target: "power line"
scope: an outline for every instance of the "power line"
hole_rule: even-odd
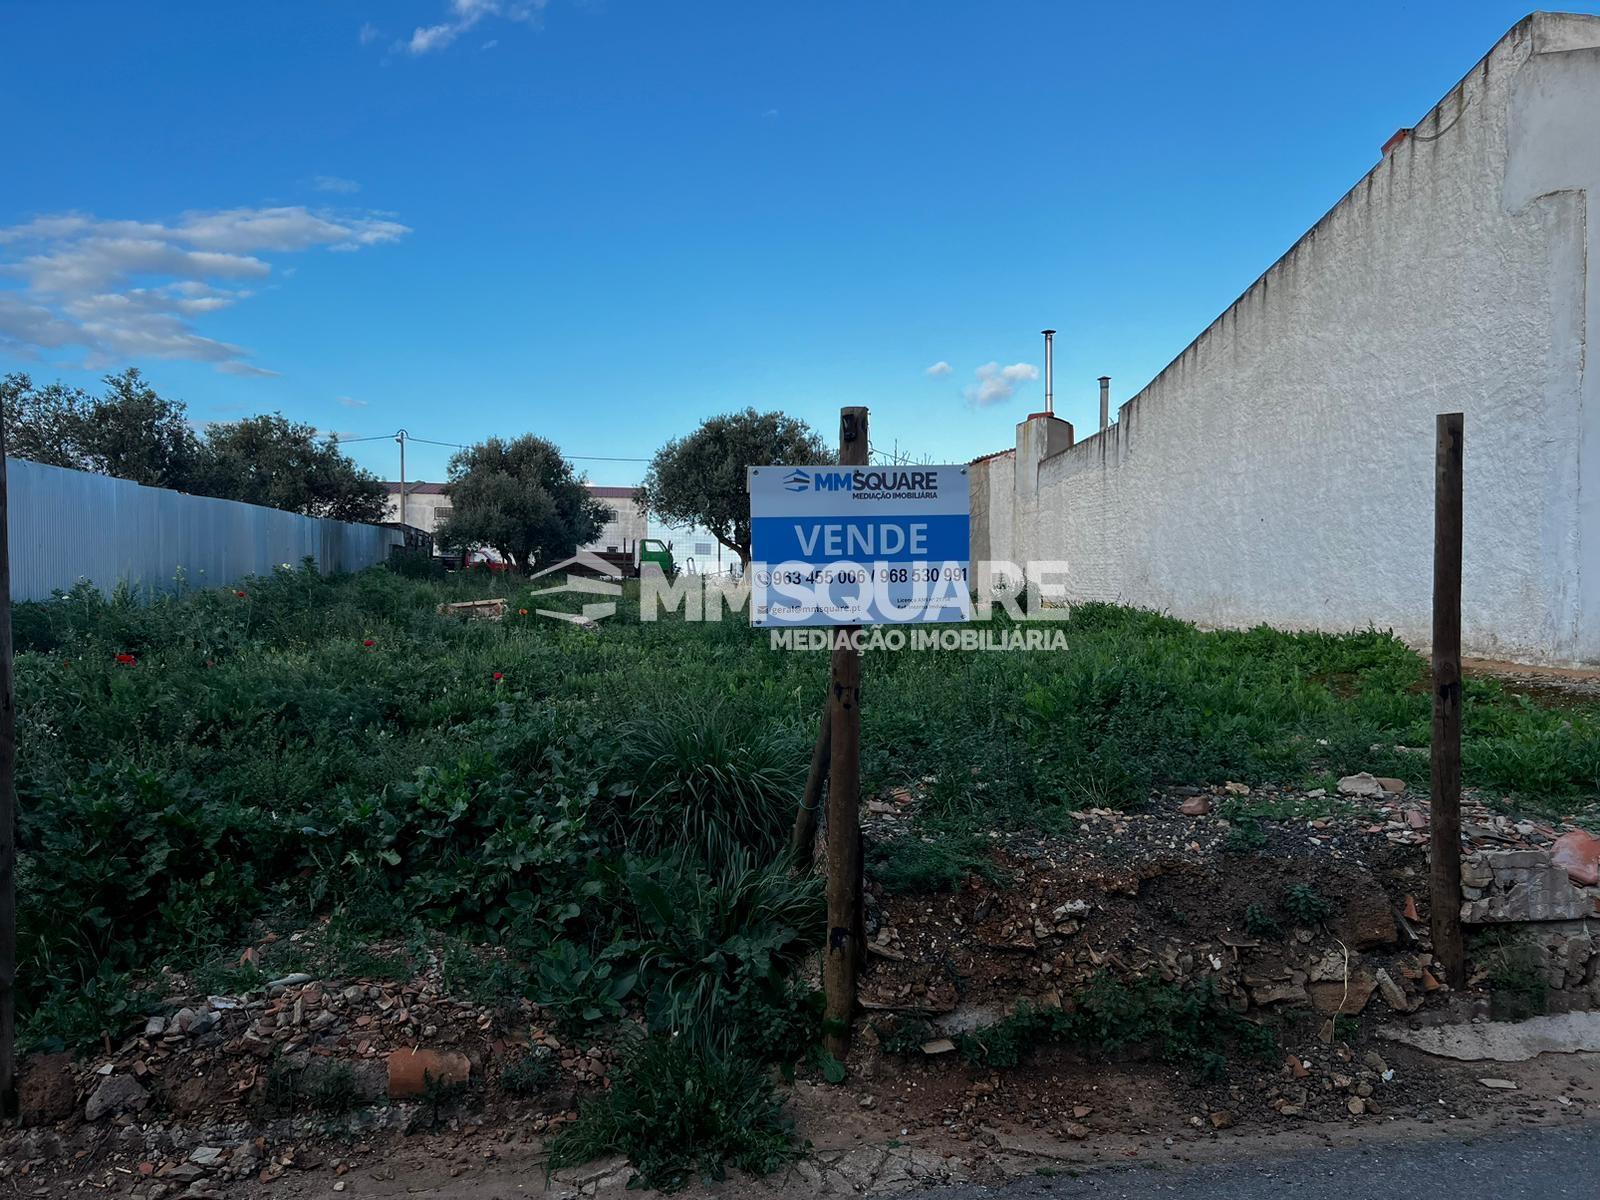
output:
[[[648,463],[652,459],[641,457],[604,456],[573,454],[565,454],[566,458],[590,461]],[[335,441],[340,445],[379,440],[398,440],[400,433],[357,437],[335,437]],[[405,441],[461,449],[469,448],[464,444],[420,437],[406,433]]]

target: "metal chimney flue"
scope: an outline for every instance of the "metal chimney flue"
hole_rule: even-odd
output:
[[[1108,428],[1110,407],[1110,376],[1101,376],[1098,381],[1100,388],[1100,423],[1099,428],[1103,431]]]
[[[1056,331],[1052,329],[1044,329],[1042,333],[1045,340],[1045,394],[1044,413],[1053,415],[1053,337]]]

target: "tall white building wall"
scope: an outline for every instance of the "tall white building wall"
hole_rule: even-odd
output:
[[[1150,606],[1211,626],[1273,625],[1316,629],[1387,628],[1420,645],[1430,638],[1435,414],[1463,410],[1466,433],[1463,643],[1468,653],[1546,663],[1600,663],[1600,388],[1584,357],[1600,336],[1600,211],[1592,199],[1600,188],[1600,18],[1537,13],[1514,28],[1433,111],[1309,232],[1100,432],[1060,452],[1060,421],[1048,438],[1019,425],[1017,451],[982,461],[972,475],[980,542],[998,558],[1067,560],[1071,595]]]

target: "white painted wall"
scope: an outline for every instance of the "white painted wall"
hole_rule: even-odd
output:
[[[1322,220],[1143,391],[1122,406],[1112,427],[1056,454],[1038,452],[1046,437],[1021,425],[1015,453],[986,460],[972,476],[987,518],[978,539],[999,559],[1067,559],[1072,596],[1152,606],[1207,625],[1345,629],[1379,626],[1421,645],[1430,638],[1434,415],[1457,408],[1466,414],[1466,508],[1463,637],[1467,653],[1553,663],[1600,662],[1600,391],[1584,353],[1600,334],[1600,211],[1589,212],[1600,181],[1600,18],[1539,13],[1516,26],[1464,80]]]

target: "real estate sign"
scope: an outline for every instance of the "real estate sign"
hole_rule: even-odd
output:
[[[752,536],[751,621],[763,626],[894,624],[968,620],[972,615],[970,568],[970,498],[966,466],[754,466],[748,469]]]

